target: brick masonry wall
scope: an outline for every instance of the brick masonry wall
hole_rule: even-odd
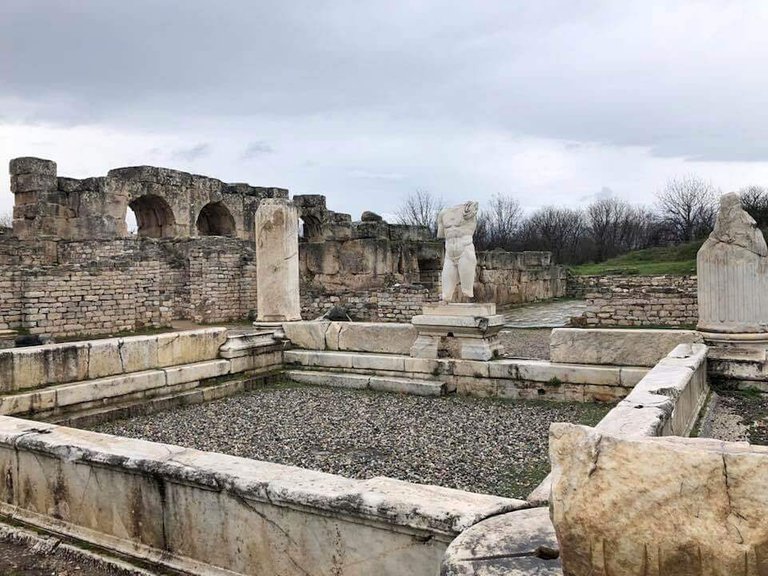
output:
[[[582,293],[587,304],[587,309],[581,317],[576,320],[575,324],[588,327],[653,326],[666,326],[675,327],[696,325],[698,318],[697,293],[697,280],[695,276],[601,276],[579,277],[569,277],[569,293]]]
[[[303,285],[301,296],[302,318],[308,320],[319,317],[336,305],[344,307],[354,321],[385,322],[410,322],[412,317],[421,313],[422,306],[426,303],[439,301],[437,293],[419,285],[395,285],[387,288],[347,291],[328,293],[319,288]]]
[[[4,255],[0,268],[0,329],[24,329],[31,333],[64,337],[108,334],[145,328],[168,326],[176,318],[210,323],[238,320],[246,317],[255,307],[256,297],[254,254],[250,243],[232,238],[210,238],[164,241],[140,238],[104,241],[58,242],[22,243],[27,250],[19,253],[13,262],[13,248],[17,240],[0,241],[0,255]]]

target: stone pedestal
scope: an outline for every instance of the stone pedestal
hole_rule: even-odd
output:
[[[0,349],[11,348],[15,347],[15,339],[18,333],[14,330],[0,330]]]
[[[263,199],[256,213],[255,220],[257,282],[257,325],[268,323],[279,323],[301,319],[300,310],[298,242],[298,214],[294,204],[285,198]]]
[[[442,344],[449,339],[455,339],[458,348],[454,353],[459,359],[476,360],[489,360],[500,355],[503,350],[497,336],[504,324],[504,315],[496,315],[496,304],[462,304],[450,303],[424,306],[422,315],[415,316],[412,321],[418,335],[410,351],[411,357],[430,358],[437,358]]]

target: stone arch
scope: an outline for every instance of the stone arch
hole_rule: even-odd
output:
[[[199,213],[196,224],[197,230],[199,236],[236,236],[236,227],[234,218],[228,208],[220,201],[206,204]]]
[[[154,238],[162,238],[173,237],[175,233],[176,223],[173,211],[165,199],[159,196],[151,194],[147,194],[139,197],[132,201],[129,206],[135,215],[138,228],[137,232],[138,236]]]

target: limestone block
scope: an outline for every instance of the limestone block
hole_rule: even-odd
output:
[[[213,360],[180,366],[170,367],[163,370],[166,376],[166,386],[172,386],[189,382],[200,381],[225,375],[229,373],[231,365],[229,360]]]
[[[19,491],[17,505],[21,508],[53,516],[73,525],[159,548],[163,547],[163,532],[162,515],[157,512],[163,509],[163,497],[160,484],[149,475],[131,474],[105,466],[83,465],[70,459],[32,452],[26,447],[18,452],[18,472],[14,474],[13,481],[30,489]],[[61,446],[62,455],[73,452],[72,448]],[[19,441],[31,441],[28,436]]]
[[[24,174],[36,174],[55,177],[57,172],[57,166],[54,161],[31,157],[21,157],[10,160],[9,167],[10,174],[14,176]]]
[[[388,355],[366,354],[360,353],[358,354],[351,354],[352,367],[358,369],[389,371],[403,372],[405,368],[405,358],[401,356]]]
[[[409,352],[411,356],[415,358],[432,359],[436,359],[438,356],[439,336],[435,336],[420,334],[413,343]]]
[[[156,367],[164,367],[195,363],[214,359],[219,356],[219,350],[226,340],[227,328],[209,328],[208,329],[192,330],[157,335],[157,349],[158,363]]]
[[[286,364],[297,364],[309,367],[316,366],[326,368],[352,368],[354,354],[343,352],[336,352],[332,351],[328,352],[295,350],[287,350],[284,354]]]
[[[546,361],[526,360],[514,360],[509,363],[517,365],[517,377],[521,380],[540,382],[549,382],[555,380],[562,382],[576,384],[586,384],[610,386],[618,386],[620,382],[620,371],[618,367],[554,364]]]
[[[700,343],[704,340],[698,332],[691,330],[654,330],[558,328],[553,330],[550,339],[550,361],[560,363],[569,363],[630,366],[653,366],[680,343]]]
[[[33,347],[26,349],[17,349],[12,352],[13,358],[13,390],[20,390],[40,387],[47,383],[46,379],[47,373],[43,355]]]
[[[114,375],[121,374],[123,370],[120,353],[120,340],[116,338],[111,339],[90,341],[88,373],[88,379],[94,379]]]
[[[443,559],[440,572],[441,576],[531,576],[562,576],[559,558],[559,548],[552,523],[549,517],[549,508],[539,507],[507,513],[481,521],[460,534],[449,546]]]
[[[118,341],[118,351],[121,363],[122,373],[128,373],[154,369],[158,367],[158,336],[135,336],[133,337],[120,338]]]
[[[552,463],[552,484],[551,513],[560,546],[564,573],[575,576],[625,574],[649,574],[648,567],[658,576],[699,576],[703,574],[739,576],[758,576],[764,574],[768,534],[765,516],[768,505],[768,447],[700,439],[664,438],[619,438],[589,428],[567,424],[553,424],[550,430],[550,456]]]
[[[9,392],[16,389],[14,382],[14,353],[10,350],[0,350],[0,393]]]
[[[151,370],[89,381],[81,384],[75,384],[55,389],[56,395],[56,405],[61,407],[121,396],[150,389],[164,387],[166,383],[165,373],[160,370]]]
[[[72,343],[70,344],[58,344],[33,347],[37,352],[42,355],[45,366],[45,382],[49,384],[65,383],[86,380],[88,377],[89,347],[87,343]]]
[[[338,338],[338,349],[341,350],[408,355],[416,337],[416,329],[410,324],[384,323],[338,323],[340,328]]]
[[[331,323],[328,321],[297,321],[295,322],[287,322],[282,325],[286,336],[294,347],[299,348],[313,350],[326,350],[326,332]]]

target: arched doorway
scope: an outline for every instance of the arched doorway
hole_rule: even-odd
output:
[[[215,202],[205,205],[198,215],[197,222],[197,230],[199,236],[235,236],[235,222],[233,217],[225,205],[221,202]]]
[[[159,196],[150,194],[139,197],[128,205],[135,215],[137,226],[137,235],[145,237],[156,238],[173,237],[175,230],[175,219],[172,210],[166,201]]]

